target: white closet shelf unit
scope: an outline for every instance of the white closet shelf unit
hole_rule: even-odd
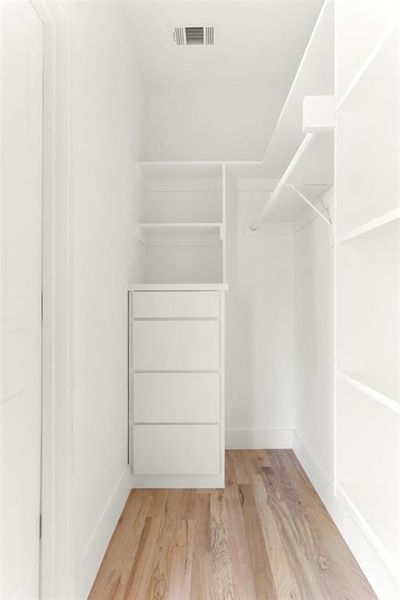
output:
[[[138,241],[144,246],[145,281],[152,283],[223,283],[226,277],[225,270],[225,226],[226,168],[224,163],[199,161],[178,162],[145,161],[138,164],[138,175],[143,188],[143,202],[141,212],[141,221],[138,225]]]
[[[339,78],[335,136],[335,212],[334,241],[336,272],[335,310],[336,334],[335,453],[335,486],[391,574],[398,579],[400,574],[400,376],[400,182],[398,177],[400,116],[400,24],[391,22],[390,27],[378,34],[372,47],[367,48],[362,35],[351,40],[355,56],[365,58],[355,64],[346,62],[345,56],[337,63],[338,73],[347,73],[344,82]]]
[[[223,163],[208,162],[146,162],[139,165],[139,175],[143,188],[141,212],[142,221],[138,225],[138,240],[143,246],[144,265],[142,282],[129,285],[129,388],[130,458],[135,487],[224,487],[225,424],[224,419],[224,310],[226,285],[225,250],[225,234],[226,168]]]

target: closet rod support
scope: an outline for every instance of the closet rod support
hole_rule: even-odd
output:
[[[332,224],[331,220],[318,209],[295,185],[291,185],[286,186],[294,190],[300,198],[318,214],[327,224],[332,225]]]

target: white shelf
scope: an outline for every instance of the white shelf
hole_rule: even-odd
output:
[[[400,417],[390,409],[343,378],[339,378],[337,384],[338,393],[337,402],[337,434],[338,438],[337,455],[337,480],[354,506],[378,538],[390,556],[398,557],[397,523],[400,515],[399,490],[397,483],[399,469]]]
[[[348,508],[353,514],[357,522],[362,528],[364,534],[373,546],[375,550],[389,571],[394,574],[398,572],[397,562],[397,555],[395,543],[393,551],[384,544],[377,530],[382,531],[388,531],[393,530],[393,521],[397,518],[394,509],[382,510],[382,495],[393,495],[393,488],[386,482],[381,482],[375,487],[371,487],[370,482],[349,480],[343,481],[337,487],[338,493],[345,502]],[[372,527],[371,523],[379,523],[378,527]]]
[[[148,246],[215,246],[220,245],[222,238],[222,223],[138,223],[139,236],[139,240],[143,245]]]
[[[379,6],[373,1],[363,1],[362,11],[356,3],[344,2],[336,7],[335,13],[337,37],[336,50],[336,65],[337,72],[336,89],[340,107],[356,87],[371,63],[374,61],[386,39],[394,28],[399,17],[398,0],[380,0]]]
[[[390,35],[386,36],[379,50],[345,98],[337,114],[336,141],[336,173],[335,188],[337,200],[337,229],[339,236],[392,212],[399,207],[400,182],[398,173],[400,156],[399,149],[400,103],[400,57],[398,51],[398,32],[394,29]]]
[[[400,207],[388,212],[346,232],[338,236],[336,243],[337,245],[354,240],[355,240],[360,236],[374,231],[392,222],[400,220]]]
[[[333,3],[328,0],[323,5],[286,100],[264,156],[264,161],[268,166],[270,176],[280,176],[303,138],[302,121],[303,97],[311,95],[330,95],[334,93],[334,24]]]
[[[128,285],[128,291],[224,291],[228,290],[228,285],[221,283],[193,283],[189,284],[179,283],[132,283]]]
[[[160,162],[152,161],[143,161],[139,163],[139,175],[142,180],[151,179],[157,180],[158,179],[164,180],[171,179],[211,179],[222,176],[222,162],[170,162],[164,161]]]
[[[304,202],[293,189],[287,186],[295,186],[302,189],[302,193],[314,201],[333,184],[333,172],[334,136],[332,131],[328,133],[307,133],[298,148],[276,187],[268,199],[260,216],[260,220],[266,220],[283,221],[294,220],[304,208]]]
[[[340,378],[356,389],[390,409],[400,414],[399,391],[399,379],[395,369],[387,368],[380,368],[370,369],[365,373],[349,373],[341,371],[337,373]]]
[[[400,321],[400,222],[396,219],[376,227],[365,228],[364,233],[350,238],[336,247],[337,276],[336,280],[337,340],[337,362],[338,370],[356,381],[360,390],[363,385],[370,389],[361,390],[388,405],[398,400],[398,384],[400,348],[398,336]]]

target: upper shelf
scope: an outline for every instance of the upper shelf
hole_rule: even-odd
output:
[[[294,153],[299,146],[303,137],[302,116],[303,100],[305,96],[322,95],[332,95],[334,91],[334,16],[332,0],[326,0],[321,10],[286,100],[264,156],[264,162],[268,168],[269,177],[281,176]]]
[[[396,208],[360,225],[337,236],[336,243],[338,245],[355,240],[356,242],[360,236],[377,231],[382,230],[384,235],[386,235],[386,231],[384,227],[389,224],[395,222],[400,222],[400,208]]]
[[[285,221],[294,220],[302,210],[307,199],[313,204],[313,208],[319,212],[315,207],[314,203],[323,193],[327,189],[333,185],[334,169],[334,135],[332,131],[325,133],[307,133],[303,139],[274,190],[267,201],[260,216],[260,220]]]
[[[222,163],[194,162],[141,162],[138,166],[140,180],[145,190],[150,192],[169,191],[185,192],[196,191],[222,191],[222,176],[223,168]]]
[[[399,379],[397,369],[388,367],[373,368],[369,367],[368,371],[364,373],[358,373],[338,371],[336,375],[345,381],[350,385],[384,405],[400,414],[399,391]]]
[[[140,242],[146,246],[220,246],[223,235],[222,223],[197,223],[193,222],[181,223],[140,223],[138,226],[138,237]]]
[[[202,178],[206,179],[220,177],[222,173],[222,163],[208,162],[148,162],[144,161],[139,163],[139,171],[141,179],[187,179]]]
[[[136,291],[140,292],[149,291],[227,291],[229,288],[228,284],[222,283],[172,283],[130,283],[128,286],[128,291]]]

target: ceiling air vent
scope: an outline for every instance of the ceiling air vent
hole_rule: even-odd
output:
[[[177,46],[202,45],[200,46],[210,45],[214,45],[214,27],[206,26],[194,26],[192,27],[175,27],[173,31],[173,40]]]

